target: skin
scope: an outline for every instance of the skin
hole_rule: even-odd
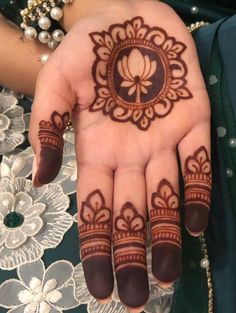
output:
[[[179,197],[178,170],[176,153],[179,153],[183,175],[188,174],[189,169],[186,165],[187,160],[194,157],[200,147],[204,147],[210,159],[210,104],[200,70],[195,47],[191,36],[182,22],[170,7],[156,1],[111,1],[105,0],[100,2],[88,1],[79,7],[79,1],[65,8],[66,13],[62,22],[69,33],[40,72],[38,77],[31,119],[29,135],[30,141],[36,152],[36,158],[34,164],[34,184],[39,185],[51,181],[59,168],[54,168],[53,175],[51,169],[53,164],[58,164],[58,157],[47,158],[39,141],[40,121],[52,122],[52,114],[55,110],[61,116],[66,112],[70,112],[76,136],[76,148],[79,171],[78,190],[78,224],[80,231],[86,223],[82,211],[91,214],[101,207],[109,209],[113,226],[113,235],[110,231],[110,239],[116,245],[117,233],[122,231],[117,220],[125,215],[128,220],[133,219],[146,221],[152,210],[158,210],[158,205],[153,202],[160,193],[160,187],[167,181],[173,194]],[[165,117],[153,120],[149,128],[144,131],[129,122],[125,123],[115,122],[108,116],[104,116],[101,111],[92,112],[88,110],[96,97],[94,88],[95,81],[91,71],[96,58],[93,50],[94,46],[89,34],[106,30],[112,25],[130,20],[135,16],[142,16],[145,23],[151,27],[158,26],[185,45],[186,49],[181,56],[187,67],[187,87],[193,97],[182,99],[175,103],[172,112]],[[121,301],[133,312],[140,312],[147,300],[148,290],[145,264],[138,265],[128,261],[123,269],[116,272]],[[154,241],[153,246],[153,273],[161,285],[168,286],[181,275],[181,247],[173,248],[173,241],[168,245]],[[109,298],[112,290],[112,273],[99,271],[95,268],[109,268],[111,261],[110,253],[104,260],[100,253],[99,258],[95,255],[90,257],[89,261],[83,260],[84,271],[93,275],[86,278],[90,291],[95,297],[104,301]],[[207,214],[201,210],[198,199],[193,201],[194,209],[186,202],[186,216],[185,225],[191,235],[199,236],[207,225]],[[134,247],[134,240],[139,234],[133,229],[130,236],[127,232],[127,246]],[[89,202],[89,196],[98,189],[102,195]],[[97,219],[90,219],[94,224],[87,229],[95,229],[102,223]],[[124,211],[127,206],[134,208],[133,213],[125,214]],[[94,288],[98,285],[103,287],[101,295]],[[207,178],[210,189],[210,171]],[[38,178],[47,175],[47,181]],[[88,207],[87,211],[82,208],[86,203]],[[200,188],[204,182],[199,180]],[[177,257],[179,266],[175,266]],[[76,14],[71,12],[75,8]],[[188,224],[188,218],[192,223]],[[135,280],[138,276],[140,281]],[[177,204],[175,210],[179,209]]]

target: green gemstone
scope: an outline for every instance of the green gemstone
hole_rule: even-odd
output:
[[[23,224],[24,220],[24,216],[21,214],[17,212],[10,212],[10,213],[6,215],[4,219],[4,223],[7,227],[12,228],[18,227]]]

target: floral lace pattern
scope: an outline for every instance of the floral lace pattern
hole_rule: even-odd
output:
[[[45,249],[54,248],[62,241],[63,237],[67,231],[73,224],[73,217],[66,211],[69,206],[69,197],[63,193],[62,187],[58,184],[50,184],[36,189],[32,186],[32,182],[19,174],[24,172],[24,167],[21,162],[27,166],[27,158],[23,152],[23,156],[14,156],[10,158],[4,157],[1,166],[0,201],[0,268],[7,270],[12,269],[22,264],[33,261],[42,257]],[[23,222],[15,227],[7,227],[6,223],[6,219],[12,211],[20,216]]]
[[[17,274],[20,280],[14,279],[9,279],[2,284],[0,288],[0,305],[6,308],[10,308],[9,313],[17,313],[21,312],[28,313],[57,313],[77,307],[79,303],[74,296],[74,289],[75,283],[73,277],[74,266],[69,262],[64,260],[59,260],[53,263],[46,269],[42,260],[38,260],[38,261],[22,265],[17,270]]]
[[[17,105],[18,101],[16,97],[12,94],[8,94],[3,92],[0,93],[0,155],[8,153],[12,151],[19,145],[23,143],[24,137],[23,133],[25,130],[24,116],[24,112],[23,108]]]

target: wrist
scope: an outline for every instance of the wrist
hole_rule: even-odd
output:
[[[60,19],[60,24],[67,33],[71,28],[81,16],[80,5],[78,0],[74,0],[70,5],[64,5],[63,10],[63,16],[61,20]]]

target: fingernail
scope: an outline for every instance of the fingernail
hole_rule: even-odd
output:
[[[171,287],[174,283],[174,281],[169,283],[165,283],[160,281],[161,280],[156,279],[158,286],[162,288],[162,289],[166,289]]]
[[[153,247],[152,250],[152,269],[154,277],[163,284],[171,284],[180,277],[181,273],[182,266],[181,261],[181,249],[177,246],[173,244],[167,243],[162,243],[164,244],[159,244]]]
[[[144,308],[144,306],[139,306],[141,307],[135,308],[127,307],[128,312],[131,313],[139,313],[143,312]]]
[[[110,303],[112,301],[112,297],[110,297],[112,296],[108,297],[104,299],[96,299],[98,303],[99,302],[101,304],[105,305]]]
[[[185,224],[186,228],[189,232],[191,234],[194,236],[198,236],[206,229],[208,225],[209,215],[209,210],[207,207],[200,204],[195,204],[191,204],[185,205]]]

